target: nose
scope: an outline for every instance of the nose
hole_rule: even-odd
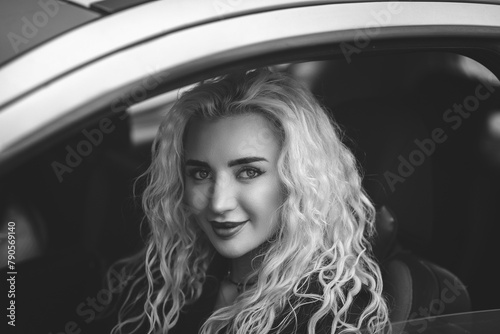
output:
[[[224,213],[235,209],[237,205],[235,185],[231,182],[230,177],[226,174],[221,174],[216,177],[216,182],[212,186],[210,201],[210,208],[214,213],[219,215]]]

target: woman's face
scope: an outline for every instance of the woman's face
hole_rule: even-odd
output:
[[[283,200],[277,168],[277,160],[280,152],[280,145],[267,120],[255,112],[211,121],[197,119],[190,122],[185,143],[185,202],[190,208],[200,226],[216,249],[222,256],[233,259],[243,256],[265,242],[275,232],[278,216],[278,209]]]

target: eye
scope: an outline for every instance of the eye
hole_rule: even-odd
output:
[[[252,179],[257,177],[263,174],[264,172],[261,170],[257,168],[253,167],[243,167],[238,174],[238,178],[243,179]]]
[[[208,170],[202,169],[193,169],[188,171],[188,175],[196,180],[204,180],[210,177],[210,173]]]

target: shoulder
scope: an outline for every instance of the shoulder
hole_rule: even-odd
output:
[[[308,324],[312,316],[319,312],[326,297],[323,285],[318,281],[317,277],[311,277],[306,283],[299,295],[292,293],[288,300],[287,304],[274,323],[272,334],[290,333],[307,334]],[[371,296],[367,286],[362,286],[361,290],[353,296],[353,300],[348,310],[346,321],[347,323],[355,325],[358,321],[361,315],[370,302]],[[316,322],[316,334],[330,334],[335,314],[335,310],[331,309]],[[286,323],[286,326],[280,328],[281,323]]]

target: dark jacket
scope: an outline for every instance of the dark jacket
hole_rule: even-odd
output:
[[[194,304],[184,307],[180,314],[178,322],[171,333],[174,334],[196,334],[208,317],[212,314],[218,294],[220,284],[225,272],[223,263],[216,266],[212,266],[212,270],[203,286],[203,291],[201,296]],[[307,334],[307,324],[311,315],[315,313],[321,306],[319,302],[315,302],[300,306],[297,311],[297,323],[291,323],[283,330],[279,332],[273,330],[268,334],[286,334],[293,333],[295,328],[297,334]],[[369,294],[366,290],[362,290],[355,298],[348,317],[348,323],[355,323],[362,311],[369,304]],[[333,315],[325,317],[318,322],[316,329],[316,334],[330,334]],[[307,292],[317,294],[322,294],[322,287],[318,281],[313,278],[308,288]],[[283,318],[283,316],[278,316],[274,323],[273,328],[276,328]],[[285,308],[281,314],[285,315],[291,310]],[[291,304],[297,300],[290,300]]]

